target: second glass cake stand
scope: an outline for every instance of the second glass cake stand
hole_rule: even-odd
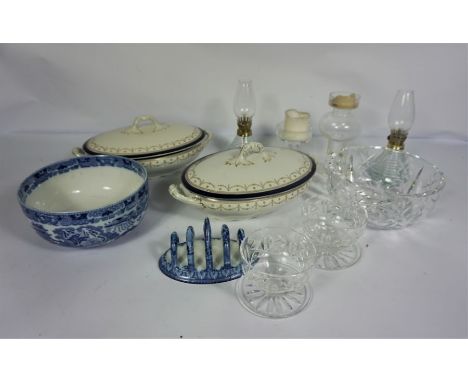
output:
[[[292,316],[300,312],[309,304],[312,294],[308,279],[308,271],[313,265],[316,255],[316,250],[305,235],[289,228],[281,227],[266,227],[250,233],[241,243],[240,250],[243,263],[244,276],[237,282],[237,296],[242,306],[252,313],[262,317],[273,318],[284,318]]]

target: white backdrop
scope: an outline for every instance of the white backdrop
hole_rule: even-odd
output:
[[[467,49],[465,45],[2,45],[0,53],[0,338],[259,338],[467,338],[467,176]],[[232,103],[237,78],[248,76],[255,80],[258,102],[255,128],[271,129],[282,118],[284,110],[291,107],[311,111],[316,130],[318,117],[327,110],[328,91],[340,89],[358,91],[362,96],[360,111],[365,130],[364,144],[385,143],[387,113],[396,89],[409,86],[416,90],[417,116],[407,149],[440,166],[449,179],[432,214],[418,224],[399,231],[367,230],[360,243],[364,253],[358,265],[342,272],[312,272],[311,281],[315,296],[310,307],[292,320],[262,320],[242,309],[235,298],[235,283],[196,287],[174,281],[160,274],[156,261],[166,248],[172,230],[182,234],[188,225],[199,227],[206,213],[178,202],[166,192],[170,183],[179,182],[179,174],[151,180],[150,203],[143,224],[113,245],[84,251],[60,248],[44,241],[31,229],[17,202],[16,193],[21,180],[40,167],[71,156],[71,148],[83,143],[91,134],[129,124],[136,115],[149,112],[164,121],[178,121],[195,124],[212,131],[219,138],[234,134],[235,126]],[[255,219],[228,223],[231,230],[292,222],[301,207],[292,204],[282,212]],[[315,138],[304,150],[316,157],[323,140]]]
[[[362,97],[359,111],[364,127],[363,136],[376,136],[376,143],[383,143],[387,134],[386,117],[395,91],[399,88],[413,88],[416,92],[417,118],[410,137],[468,139],[467,126],[467,45],[404,44],[388,45],[354,44],[333,45],[311,44],[165,44],[143,45],[4,45],[0,47],[0,131],[89,132],[98,132],[128,125],[137,114],[152,114],[162,121],[191,123],[212,131],[219,136],[234,134],[235,127],[232,102],[237,79],[248,77],[254,80],[257,97],[257,111],[254,127],[259,130],[271,129],[282,118],[285,109],[292,107],[311,112],[314,125],[314,133],[318,135],[317,124],[319,117],[328,110],[327,99],[330,90],[350,90],[360,93]]]

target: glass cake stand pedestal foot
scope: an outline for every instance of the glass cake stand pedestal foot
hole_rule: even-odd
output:
[[[361,256],[361,247],[356,243],[348,247],[337,252],[332,253],[328,252],[322,252],[318,251],[317,259],[315,265],[316,269],[327,270],[341,270],[350,267],[355,264],[360,260]]]
[[[236,287],[237,296],[240,303],[246,310],[258,316],[266,318],[285,318],[293,316],[304,310],[310,302],[313,294],[309,283],[300,283],[292,288],[283,288],[288,281],[279,279],[273,280],[264,278],[253,273],[249,273],[238,280]]]

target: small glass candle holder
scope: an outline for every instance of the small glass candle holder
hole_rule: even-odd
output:
[[[242,306],[252,313],[262,317],[271,318],[285,318],[297,314],[309,304],[312,294],[308,279],[308,270],[313,266],[316,255],[315,249],[306,235],[286,227],[266,227],[250,233],[241,243],[240,250],[244,275],[237,283],[237,296]]]
[[[302,145],[309,142],[311,138],[311,131],[310,114],[307,112],[299,111],[295,109],[289,109],[285,111],[285,117],[284,121],[280,122],[277,127],[277,136],[282,143],[284,145],[290,148],[297,149]]]

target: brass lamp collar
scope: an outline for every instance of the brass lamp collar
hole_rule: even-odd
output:
[[[404,144],[407,138],[408,132],[400,129],[393,129],[388,137],[388,141],[387,148],[392,149],[397,151],[401,151],[404,150]]]
[[[237,127],[238,125],[237,134],[238,136],[243,137],[251,136],[252,134],[251,128],[252,124],[252,118],[250,117],[242,116],[244,117],[239,117],[237,120]]]

